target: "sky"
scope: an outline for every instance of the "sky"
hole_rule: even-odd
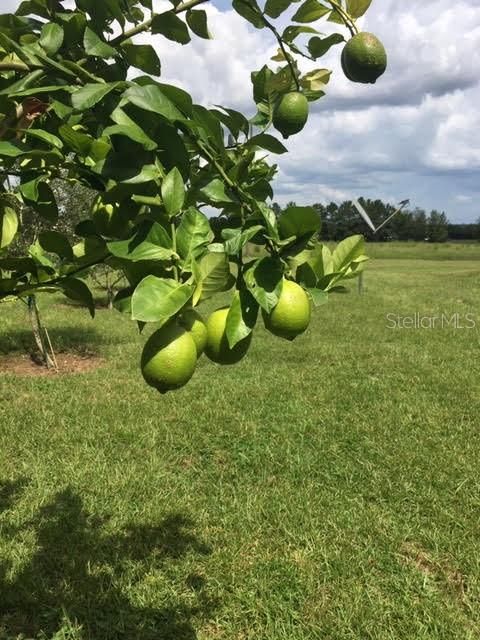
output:
[[[473,222],[480,217],[480,53],[480,0],[373,0],[366,17],[359,21],[360,29],[375,33],[383,42],[388,54],[388,71],[374,86],[349,83],[340,69],[341,44],[315,63],[303,61],[300,65],[305,71],[319,66],[334,70],[326,97],[312,104],[309,121],[301,133],[284,141],[290,153],[275,157],[279,172],[274,184],[275,200],[281,204],[294,199],[299,205],[342,200],[361,196],[395,202],[409,198],[412,206],[445,211],[452,222]],[[228,0],[214,0],[213,4],[205,4],[213,40],[207,41],[194,37],[190,45],[182,46],[158,36],[141,36],[140,41],[153,43],[161,59],[163,82],[176,82],[191,93],[195,102],[210,106],[220,104],[253,114],[250,72],[268,63],[273,69],[277,63],[269,61],[277,48],[271,31],[254,29],[232,10]],[[16,9],[21,0],[1,0],[2,12]],[[319,29],[327,33],[338,27],[319,21]],[[280,28],[289,23],[287,14],[275,21]],[[164,0],[153,0],[157,11],[166,6]]]

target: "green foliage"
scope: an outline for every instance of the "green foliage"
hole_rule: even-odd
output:
[[[62,291],[66,296],[82,301],[94,312],[87,281],[88,270],[101,263],[125,276],[128,285],[117,295],[116,306],[140,323],[167,323],[189,307],[228,289],[235,289],[225,331],[231,348],[251,333],[260,307],[270,312],[278,301],[280,282],[285,276],[307,282],[313,300],[319,300],[342,279],[354,275],[359,268],[359,251],[347,250],[341,260],[333,257],[331,272],[315,263],[321,219],[312,207],[292,207],[277,218],[271,208],[276,165],[270,165],[265,153],[282,154],[288,150],[272,132],[272,124],[286,136],[298,132],[307,122],[309,103],[324,95],[331,71],[319,68],[302,74],[296,61],[299,56],[318,58],[345,37],[337,33],[324,39],[310,22],[332,17],[338,3],[307,0],[298,7],[292,19],[302,25],[287,25],[282,36],[272,22],[291,6],[291,0],[268,0],[263,10],[255,0],[233,0],[233,9],[253,26],[263,31],[279,45],[278,66],[252,72],[253,97],[258,113],[249,121],[242,113],[221,105],[211,109],[196,104],[185,90],[157,81],[162,62],[151,44],[137,42],[136,34],[157,34],[185,46],[193,37],[210,38],[206,11],[196,8],[203,0],[183,3],[176,1],[157,14],[149,0],[75,0],[74,4],[61,0],[34,0],[22,3],[15,15],[0,16],[0,298],[24,297],[38,290]],[[341,23],[351,31],[370,3],[358,0],[341,9]],[[67,207],[59,183],[87,190],[88,196]],[[224,224],[221,233],[214,232],[209,218],[201,210],[206,204],[216,209]],[[252,262],[244,258],[246,244],[253,242],[264,250],[260,259]],[[308,44],[301,44],[301,35],[312,35]]]

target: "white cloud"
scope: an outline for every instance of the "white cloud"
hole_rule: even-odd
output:
[[[155,48],[162,61],[162,74],[167,81],[178,83],[190,92],[196,102],[211,106],[215,104],[221,104],[234,108],[252,111],[253,106],[252,101],[250,74],[252,70],[258,69],[267,62],[275,50],[271,40],[259,35],[259,32],[249,28],[248,24],[233,11],[221,12],[213,6],[205,6],[208,16],[209,28],[213,36],[213,40],[203,40],[193,36],[192,41],[186,47],[159,36],[154,37]],[[151,37],[144,36],[138,41],[151,42]]]

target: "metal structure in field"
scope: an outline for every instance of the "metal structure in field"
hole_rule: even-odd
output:
[[[407,199],[399,202],[399,208],[393,213],[376,228],[371,219],[363,207],[358,200],[353,200],[353,204],[363,219],[375,234],[382,228],[409,204],[410,200]]]
[[[370,217],[358,200],[354,199],[353,204],[362,218],[374,233],[375,234],[382,228],[390,221],[401,211],[409,204],[410,200],[406,199],[399,202],[399,207],[385,220],[376,228]],[[361,294],[363,293],[363,273],[360,273],[358,280],[358,293]]]

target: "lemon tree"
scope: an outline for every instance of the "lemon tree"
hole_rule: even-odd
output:
[[[386,69],[386,53],[374,35],[359,33],[356,22],[368,10],[372,0],[267,0],[262,6],[255,0],[232,0],[232,8],[279,47],[273,60],[251,73],[254,113],[250,118],[227,105],[210,108],[198,104],[184,89],[161,81],[162,62],[146,35],[151,34],[187,46],[195,38],[211,38],[203,0],[174,0],[156,12],[150,0],[23,0],[14,14],[0,15],[0,299],[27,298],[38,292],[60,292],[85,304],[95,314],[87,273],[97,265],[106,265],[124,274],[127,284],[116,296],[115,307],[143,328],[150,323],[156,329],[146,343],[140,362],[144,380],[163,393],[187,383],[202,352],[218,363],[234,364],[247,353],[260,310],[268,329],[283,338],[292,339],[306,330],[312,307],[326,303],[330,294],[342,288],[344,280],[358,276],[366,260],[362,236],[348,237],[333,250],[318,241],[321,219],[312,207],[289,207],[277,217],[272,207],[275,166],[267,158],[288,152],[277,132],[287,139],[308,126],[309,104],[323,97],[332,72],[322,67],[302,72],[301,58],[315,61],[340,44],[343,69],[352,81],[373,82]],[[93,207],[68,235],[59,230],[59,207],[52,184],[55,180],[81,185],[98,194]],[[19,255],[25,206],[42,221],[42,231],[24,255]],[[231,304],[204,320],[199,309],[205,300],[231,290]],[[330,21],[338,32],[323,36],[320,21]],[[259,245],[258,258],[247,258],[246,245]],[[217,225],[201,210],[205,207],[217,209]]]

